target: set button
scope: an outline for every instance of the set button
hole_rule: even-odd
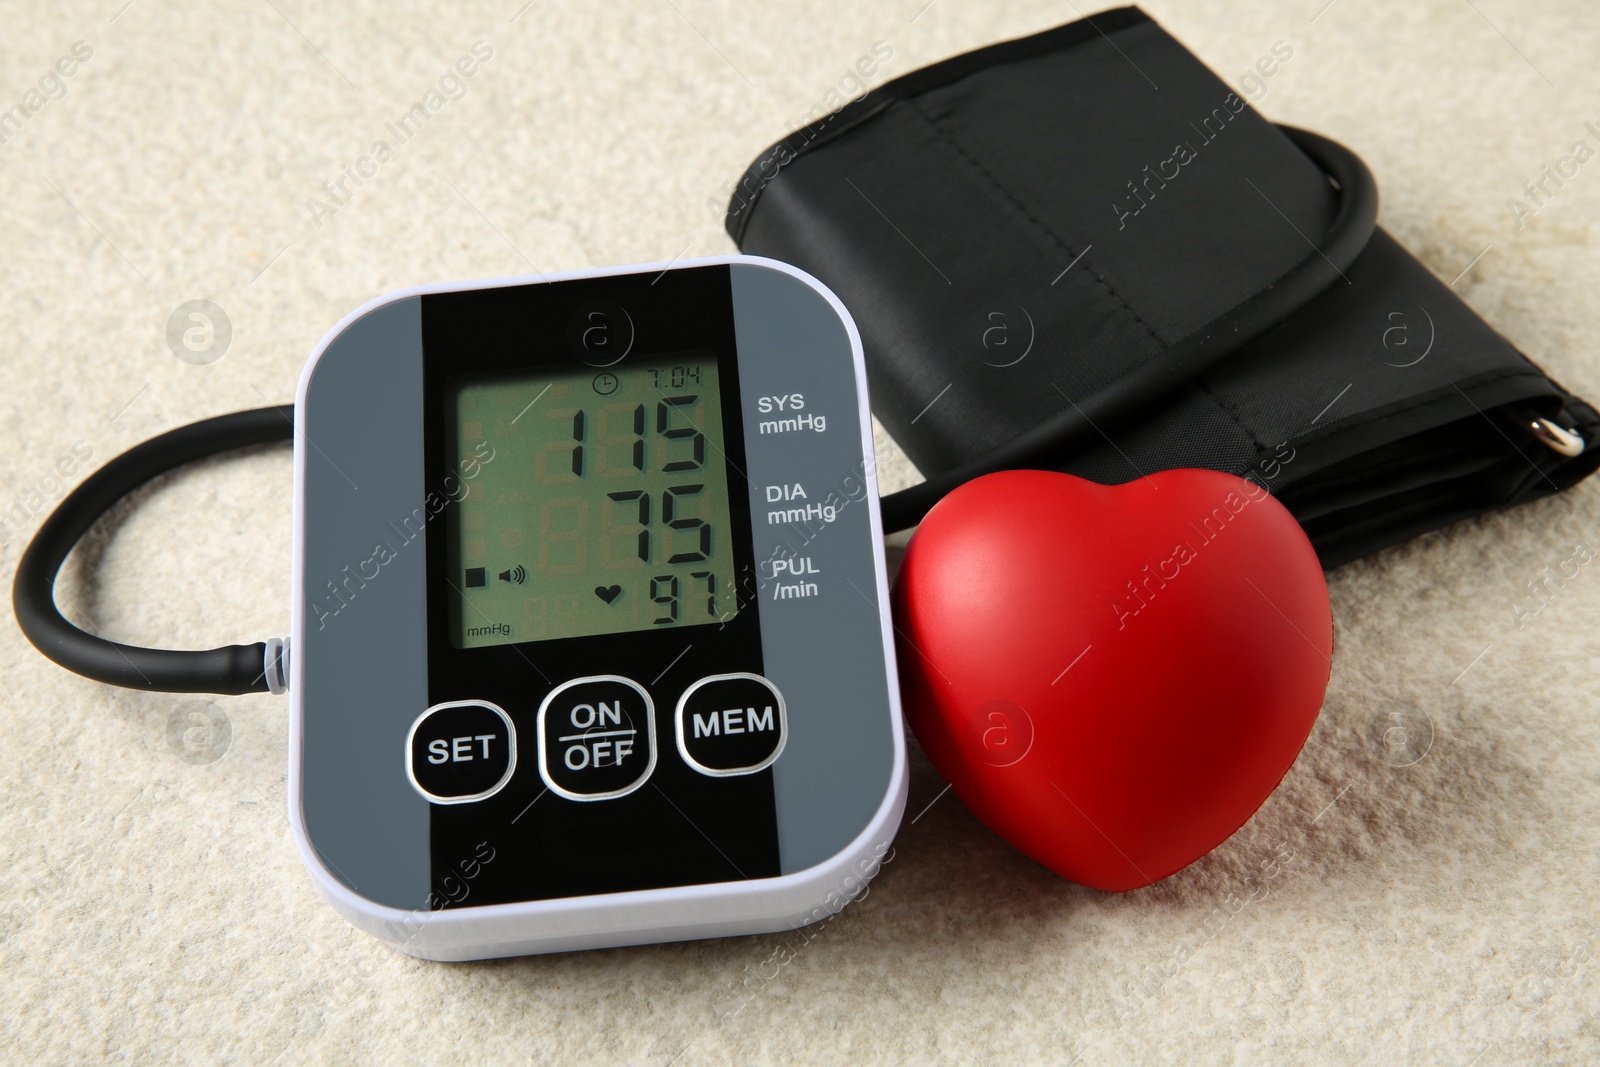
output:
[[[452,804],[479,801],[494,795],[511,779],[517,763],[515,729],[509,716],[499,707],[486,701],[470,700],[442,703],[430,707],[413,723],[408,735],[406,749],[408,776],[417,791],[433,803]]]
[[[619,798],[639,788],[654,770],[657,756],[653,702],[643,686],[622,676],[604,675],[571,680],[555,688],[542,702],[537,717],[539,773],[546,786],[557,794],[579,802]]]
[[[769,680],[752,673],[733,673],[706,677],[689,686],[678,702],[675,718],[676,743],[683,760],[702,774],[717,777],[751,774],[767,768],[781,755],[786,739],[786,708],[781,694]]]

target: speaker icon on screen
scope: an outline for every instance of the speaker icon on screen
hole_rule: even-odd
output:
[[[513,568],[505,571],[500,572],[498,576],[501,581],[510,582],[520,585],[525,583],[527,575],[524,567],[519,564]]]

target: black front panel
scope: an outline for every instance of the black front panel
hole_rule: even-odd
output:
[[[713,267],[431,295],[422,299],[425,482],[451,500],[427,536],[428,704],[481,701],[504,710],[516,730],[516,767],[506,784],[484,800],[432,805],[430,843],[435,906],[478,905],[768,877],[780,872],[772,771],[711,775],[683,760],[675,740],[675,714],[681,694],[708,676],[763,672],[759,612],[733,592],[755,587],[749,496],[728,267]],[[494,753],[494,742],[458,740],[439,727],[438,759]],[[613,448],[615,484],[591,485],[601,447]],[[474,459],[495,476],[464,482],[452,475]],[[556,519],[540,502],[546,491],[566,503]],[[615,393],[644,410],[637,427]],[[560,553],[539,552],[554,532],[562,539]],[[556,442],[548,429],[559,423],[572,442]],[[696,394],[697,383],[714,383],[715,397]],[[632,396],[647,382],[660,398]],[[753,708],[748,721],[762,724],[764,708]],[[562,470],[550,465],[561,444]]]

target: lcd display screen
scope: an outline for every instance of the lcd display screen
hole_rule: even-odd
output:
[[[690,626],[726,621],[737,612],[728,476],[716,356],[708,350],[667,355],[603,369],[588,366],[524,376],[453,381],[447,398],[453,431],[447,436],[456,458],[471,455],[483,441],[495,452],[456,507],[450,537],[451,637],[462,648]]]

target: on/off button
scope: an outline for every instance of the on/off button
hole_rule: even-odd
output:
[[[653,703],[644,688],[634,681],[618,676],[595,676],[571,680],[557,687],[541,702],[537,722],[540,776],[550,790],[571,800],[596,801],[621,797],[639,788],[653,771],[656,761],[656,735]]]

